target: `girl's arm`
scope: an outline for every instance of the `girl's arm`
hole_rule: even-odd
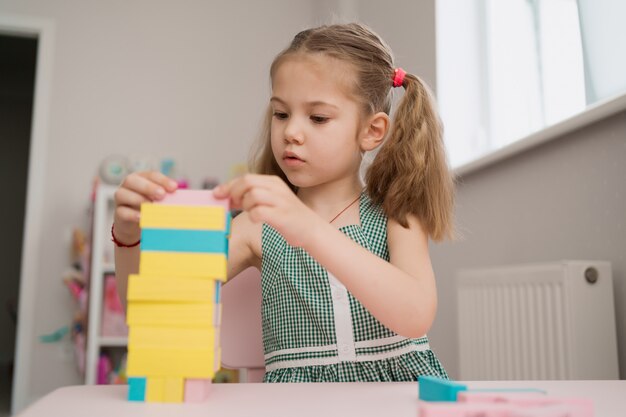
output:
[[[435,281],[428,250],[428,239],[417,218],[409,216],[409,229],[390,219],[387,226],[390,262],[385,261],[350,239],[330,224],[321,223],[304,243],[303,248],[323,266],[340,280],[353,295],[384,325],[394,332],[407,337],[420,337],[426,334],[434,321],[437,305],[437,295]]]
[[[248,213],[242,212],[233,219],[231,227],[231,235],[229,241],[228,274],[228,279],[232,278],[247,268],[253,266],[260,270],[261,268],[261,231],[262,225],[253,223],[250,219]]]
[[[434,319],[437,303],[434,275],[429,257],[427,236],[416,217],[408,217],[410,228],[406,229],[391,219],[388,224],[388,240],[390,255],[390,262],[385,261],[353,241],[304,205],[279,177],[249,174],[215,189],[216,195],[224,197],[229,196],[234,206],[243,208],[249,215],[250,221],[257,223],[265,222],[274,227],[291,245],[302,247],[325,268],[339,279],[356,298],[384,325],[396,333],[408,337],[421,337],[429,330]]]

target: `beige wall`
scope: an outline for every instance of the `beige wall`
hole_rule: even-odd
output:
[[[453,378],[458,376],[458,354],[456,291],[454,284],[457,269],[471,267],[556,261],[564,259],[591,259],[606,260],[612,263],[620,371],[621,379],[626,378],[626,190],[624,183],[626,176],[626,112],[623,112],[555,140],[460,178],[456,214],[459,227],[466,237],[463,241],[432,246],[431,255],[437,275],[440,303],[439,312],[431,335],[438,353]]]
[[[358,15],[361,20],[375,29],[394,51],[396,65],[411,73],[419,76],[430,86],[432,90],[436,92],[436,81],[435,0],[424,0],[420,1],[400,0],[390,2],[371,0],[358,1]]]

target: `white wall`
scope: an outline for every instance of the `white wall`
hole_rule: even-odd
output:
[[[46,160],[43,226],[39,231],[41,259],[34,259],[40,272],[35,297],[33,339],[71,322],[74,305],[61,281],[61,276],[69,261],[69,235],[73,226],[85,224],[91,184],[99,163],[105,156],[116,153],[175,157],[191,178],[197,180],[208,174],[225,178],[232,164],[245,161],[249,144],[255,136],[269,92],[268,66],[275,54],[286,45],[297,31],[311,25],[310,1],[191,1],[183,3],[170,1],[138,1],[3,0],[0,4],[0,13],[50,19],[55,27],[48,139]],[[25,398],[31,401],[59,386],[82,383],[74,367],[71,348],[68,343],[47,345],[36,343],[28,360],[30,367]]]
[[[404,69],[408,72],[420,76],[435,93],[436,91],[436,46],[435,23],[435,0],[397,0],[392,2],[371,0],[363,0],[358,2],[358,15],[359,19],[374,29],[389,45],[393,49],[396,65]]]

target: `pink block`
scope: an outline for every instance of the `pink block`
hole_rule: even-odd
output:
[[[172,205],[210,206],[221,206],[228,210],[230,209],[230,199],[219,199],[215,198],[211,190],[181,190],[179,189],[172,193],[169,193],[161,200],[157,202],[161,204]]]
[[[212,384],[210,379],[185,379],[184,394],[184,402],[190,402],[195,403],[202,402],[208,398],[209,393],[211,389]]]
[[[510,417],[515,407],[508,404],[478,403],[441,402],[426,402],[420,401],[419,414],[420,417],[504,417]]]
[[[560,403],[562,404],[555,404],[542,406],[522,407],[517,408],[513,411],[511,413],[509,417],[593,417],[593,411],[583,409],[575,405]]]
[[[593,413],[588,413],[588,410],[582,410],[579,406],[568,404],[556,404],[541,406],[531,406],[529,407],[505,403],[479,403],[457,402],[424,402],[420,401],[419,414],[420,417],[593,417]]]
[[[521,391],[513,392],[515,391],[508,392],[486,391],[462,391],[457,394],[457,401],[462,402],[500,403],[523,399],[528,399],[545,398],[546,394],[542,392],[529,392]]]
[[[593,402],[590,398],[576,397],[564,397],[550,396],[539,393],[508,393],[486,392],[471,392],[462,392],[458,394],[458,401],[462,402],[481,403],[505,403],[528,407],[550,406],[563,405],[572,406],[579,411],[571,416],[584,416],[593,415]]]

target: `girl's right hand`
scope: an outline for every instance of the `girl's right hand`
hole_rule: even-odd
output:
[[[130,244],[139,240],[141,235],[139,224],[140,210],[140,205],[144,202],[160,200],[169,192],[175,191],[178,187],[176,182],[156,170],[155,171],[143,172],[132,173],[126,177],[114,195],[115,205],[114,223],[115,227],[115,238],[122,242]]]

